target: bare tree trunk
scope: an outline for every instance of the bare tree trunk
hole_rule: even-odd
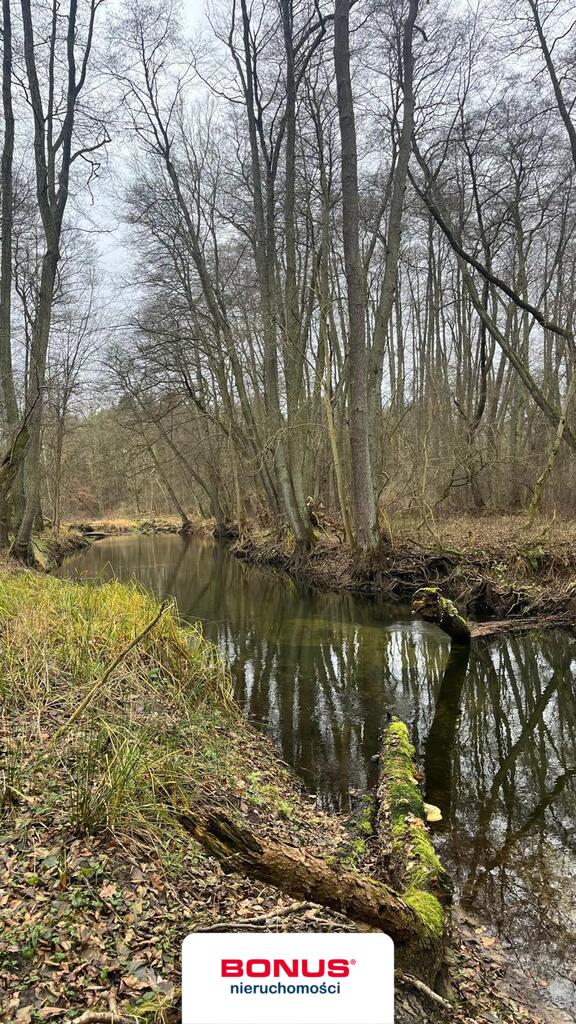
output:
[[[64,415],[58,418],[56,429],[54,467],[52,523],[52,528],[55,533],[59,533],[61,524],[61,495],[62,473],[62,462],[64,438],[65,426],[65,420]]]
[[[42,224],[45,245],[37,305],[32,328],[29,363],[27,371],[26,420],[30,438],[24,473],[25,505],[11,550],[15,557],[26,562],[34,562],[31,540],[34,520],[40,506],[40,485],[42,429],[47,353],[50,335],[52,309],[60,251],[61,232],[69,194],[70,169],[74,160],[85,152],[82,148],[73,154],[74,124],[78,100],[86,80],[99,0],[90,0],[88,29],[82,52],[77,55],[78,35],[78,0],[69,0],[66,36],[66,52],[63,115],[56,120],[54,108],[54,92],[58,85],[56,81],[57,33],[56,7],[53,8],[52,30],[49,39],[48,75],[48,101],[45,109],[38,71],[36,42],[30,0],[20,0],[27,85],[34,124],[34,158],[37,202]],[[108,140],[105,132],[103,139],[87,147],[92,153]]]
[[[356,133],[350,70],[349,14],[349,0],[336,0],[334,24],[334,61],[342,153],[341,158],[343,237],[344,257],[348,297],[348,336],[350,393],[349,397],[350,417],[350,435],[356,539],[357,544],[363,551],[371,551],[377,546],[379,537],[370,458],[368,421],[368,359],[365,329],[365,301],[364,278],[359,239],[359,206]]]
[[[171,500],[173,506],[180,518],[183,526],[189,525],[189,520],[188,516],[180,502],[167,476],[164,471],[155,451],[154,443],[146,441],[147,443],[156,472],[162,481]]]
[[[528,526],[531,526],[540,506],[544,485],[552,472],[561,446],[569,410],[573,400],[576,389],[576,374],[573,370],[569,381],[554,440],[545,466],[536,483],[528,511]]]
[[[13,556],[24,562],[34,562],[31,541],[34,524],[40,502],[42,426],[47,354],[49,340],[53,299],[59,253],[59,230],[48,240],[48,248],[43,260],[39,298],[32,334],[26,403],[26,413],[30,438],[24,469],[25,506],[11,550]]]
[[[2,99],[4,119],[4,134],[0,173],[1,207],[1,221],[2,229],[0,259],[0,427],[5,434],[8,443],[13,442],[18,425],[19,415],[14,383],[11,342],[12,245],[13,239],[13,164],[14,142],[14,117],[12,99],[12,33],[10,0],[2,0],[3,61],[2,66]],[[0,548],[7,545],[9,512],[8,492],[0,488]],[[11,487],[13,494],[18,480],[18,466],[12,477]],[[25,446],[18,457],[22,460],[25,450]],[[21,499],[14,504],[22,505]]]
[[[385,266],[375,320],[374,336],[370,355],[369,400],[371,411],[371,430],[372,444],[371,455],[374,470],[381,467],[380,440],[381,432],[378,428],[378,418],[381,407],[381,394],[384,351],[396,294],[404,202],[414,129],[414,74],[413,35],[420,0],[410,0],[408,11],[402,32],[401,56],[403,104],[403,117],[396,164],[394,171],[392,194],[387,228]]]

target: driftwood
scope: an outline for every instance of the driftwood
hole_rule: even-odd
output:
[[[412,613],[428,622],[436,624],[456,643],[463,645],[469,645],[472,639],[497,636],[515,632],[524,632],[537,629],[574,628],[574,616],[567,613],[545,616],[536,616],[519,619],[508,619],[478,623],[469,622],[458,610],[452,601],[443,596],[439,588],[427,587],[418,590],[414,595],[411,606]]]
[[[305,850],[256,834],[244,823],[233,820],[228,811],[218,806],[196,806],[178,814],[179,822],[209,853],[217,858],[226,872],[237,872],[274,886],[291,896],[321,904],[350,918],[388,932],[398,947],[409,944],[416,933],[421,934],[421,923],[416,912],[387,884],[343,867]]]

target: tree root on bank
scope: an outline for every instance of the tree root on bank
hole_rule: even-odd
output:
[[[432,1002],[437,1005],[448,1011],[453,1011],[451,1003],[435,992],[421,981],[411,975],[405,974],[401,974],[397,976],[397,981],[402,984],[407,984],[423,995]]]

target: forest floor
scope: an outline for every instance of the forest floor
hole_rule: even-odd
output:
[[[126,645],[159,612],[155,601],[138,589],[115,583],[79,585],[34,572],[20,572],[7,562],[0,564],[0,695],[3,704],[0,743],[0,1019],[21,1024],[48,1020],[77,1021],[96,1010],[110,1013],[110,1021],[173,1024],[179,1019],[179,962],[182,937],[194,929],[305,930],[356,930],[360,926],[321,907],[292,900],[275,889],[236,875],[228,875],[185,834],[161,793],[175,793],[179,805],[213,797],[249,822],[254,830],[328,857],[350,844],[342,819],[317,812],[267,741],[246,723],[231,699],[227,670],[195,627],[183,629],[171,607],[131,652]],[[544,1006],[491,935],[478,922],[459,919],[450,956],[455,1008],[443,1009],[399,979],[397,990],[397,1024],[434,1020],[464,1024],[569,1021],[568,1015]],[[52,558],[50,536],[41,540],[46,558]],[[123,654],[122,660],[109,679],[106,670]],[[369,839],[366,846],[367,869],[371,860]]]

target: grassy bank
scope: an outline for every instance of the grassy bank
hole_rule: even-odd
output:
[[[1,919],[0,976],[3,980],[1,1020],[75,1019],[88,1007],[117,1005],[126,1017],[135,1021],[177,1020],[179,947],[184,934],[203,924],[289,910],[291,904],[274,890],[223,873],[182,830],[165,799],[168,792],[175,803],[213,798],[242,812],[254,826],[331,853],[340,840],[339,824],[316,814],[273,755],[268,743],[246,725],[232,704],[226,668],[195,627],[183,629],[169,607],[152,630],[124,658],[78,717],[73,717],[89,692],[158,610],[153,600],[138,590],[117,584],[78,586],[37,574],[0,571],[0,691],[3,705],[2,724],[0,915]]]

